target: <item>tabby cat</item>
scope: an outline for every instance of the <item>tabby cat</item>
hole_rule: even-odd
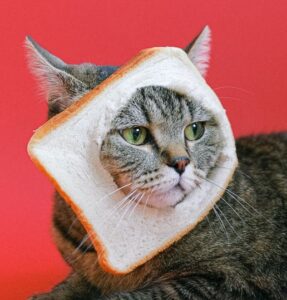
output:
[[[287,299],[287,133],[279,133],[241,138],[236,141],[239,165],[225,193],[203,221],[192,231],[166,250],[127,275],[112,275],[103,271],[97,261],[97,255],[85,231],[73,212],[57,192],[54,199],[53,234],[59,250],[72,269],[71,275],[49,293],[34,296],[30,299],[45,300],[145,299]],[[110,173],[119,187],[133,185],[149,191],[149,198],[140,200],[159,209],[166,206],[175,206],[204,181],[214,184],[207,178],[214,167],[220,167],[218,159],[223,142],[217,121],[210,112],[194,101],[172,90],[158,86],[148,86],[137,90],[115,118],[101,148],[101,158],[104,166]],[[113,66],[97,66],[93,64],[68,65],[42,48],[30,38],[26,38],[31,66],[47,94],[50,118],[62,111],[113,73],[118,68]],[[209,31],[207,27],[185,50],[202,75],[206,72],[209,55]],[[128,186],[123,192],[130,193]]]

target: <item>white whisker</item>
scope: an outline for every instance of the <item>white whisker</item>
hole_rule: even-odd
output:
[[[238,100],[240,101],[244,100],[245,102],[246,100],[236,97],[232,96],[222,96],[218,95],[219,98],[222,99],[232,99],[238,101]]]
[[[209,227],[210,229],[211,227],[211,229],[215,235],[216,233],[211,222],[210,221],[208,215],[206,217]]]
[[[106,195],[98,200],[99,202],[103,200],[108,198],[110,196],[114,194],[122,189],[131,185],[132,185],[132,183],[128,183],[130,184],[127,184],[117,189]],[[73,221],[68,230],[68,234],[69,233],[76,222],[80,216],[85,214],[82,211],[80,215],[77,215],[77,216]]]
[[[223,212],[218,206],[218,205],[215,204],[215,205],[226,221],[231,228],[232,230],[239,239],[240,237],[239,236],[232,225],[227,218]]]
[[[82,212],[76,216],[73,221],[70,225],[67,232],[69,234],[76,222],[80,220],[78,219],[83,215],[85,214]],[[111,195],[116,192],[123,188],[122,186],[121,188],[117,189],[109,194],[108,196]],[[95,186],[101,187],[108,186],[112,186],[112,184],[110,185],[106,184],[108,185],[97,185]],[[106,195],[105,197],[99,200],[100,202],[102,199],[106,199]]]
[[[73,251],[71,256],[74,256],[80,249],[82,245],[84,245],[85,242],[89,239],[90,239],[91,235],[87,233],[83,238],[81,242]],[[72,263],[75,263],[76,262],[84,256],[89,249],[93,247],[93,245],[91,241],[90,244],[86,247],[84,251],[81,251],[81,255],[80,253],[75,259],[69,261]]]
[[[126,187],[130,186],[131,185],[133,184],[131,183],[129,183],[125,185],[120,187],[120,188],[117,189],[109,193],[103,197],[98,200],[98,202],[99,202],[105,199],[119,191]]]
[[[222,196],[221,199],[222,200],[227,204],[225,205],[228,205],[234,212],[241,220],[241,221],[245,223],[245,222],[242,218],[232,206],[232,205],[229,204],[227,200],[225,200]]]
[[[138,194],[133,197],[134,198],[129,199],[129,200],[124,207],[126,208],[120,218],[111,234],[111,236],[114,234],[119,227],[121,223],[125,216],[133,205],[132,205],[135,200],[137,199],[140,194]]]
[[[253,181],[254,182],[252,178],[250,177],[252,176],[250,176],[244,172],[238,169],[236,171],[247,177],[249,179]],[[233,170],[233,168],[229,168],[224,166],[215,165],[215,167],[227,169],[229,170]]]
[[[84,246],[84,244],[89,238],[89,234],[88,233],[85,235],[84,236],[80,243],[74,250],[72,254],[74,254],[80,249],[83,244]]]
[[[213,90],[217,91],[215,90],[225,89],[229,89],[227,88],[233,89],[244,92],[247,94],[252,95],[254,95],[254,93],[245,89],[238,87],[232,86],[228,86],[229,85],[225,86],[221,86],[213,88]]]
[[[224,188],[212,181],[206,178],[200,176],[200,178],[201,178],[210,183],[223,190],[232,198],[246,210],[251,216],[253,215],[251,211],[246,208],[239,200],[240,200],[245,204],[250,207],[253,211],[266,220],[269,224],[274,225],[271,221],[267,219],[264,215],[257,210],[249,203],[245,200],[243,199],[239,196],[227,188]]]
[[[134,190],[131,192],[117,203],[118,204],[114,205],[112,209],[102,217],[103,221],[105,219],[109,220],[117,210],[121,209],[124,205],[129,199],[132,195],[136,193],[137,190]]]
[[[141,197],[138,199],[137,199],[135,204],[128,217],[128,219],[131,218],[132,215],[136,208],[139,204],[142,198],[144,197],[145,193],[142,193]],[[140,192],[139,196],[141,194]]]
[[[215,206],[214,202],[212,201],[214,205],[213,208],[213,210],[218,218],[222,226],[221,226],[223,230],[223,232],[225,232],[228,242],[229,244],[229,235],[224,224],[224,223],[221,218],[218,212],[217,213],[217,208]]]

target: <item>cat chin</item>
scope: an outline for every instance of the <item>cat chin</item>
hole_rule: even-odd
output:
[[[169,207],[174,207],[179,203],[183,201],[186,195],[183,191],[178,185],[167,192],[163,193],[158,193],[151,196],[147,196],[142,199],[141,200],[141,204],[156,208],[161,209]]]

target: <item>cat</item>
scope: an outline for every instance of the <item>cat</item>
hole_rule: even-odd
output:
[[[54,196],[53,233],[57,247],[72,270],[68,278],[58,285],[49,293],[32,296],[32,300],[43,300],[147,299],[287,299],[287,133],[275,133],[240,138],[236,142],[239,164],[224,194],[205,219],[193,230],[166,250],[127,275],[114,275],[104,272],[98,264],[96,253],[84,229],[71,209],[56,191]],[[208,179],[208,174],[215,166],[220,168],[217,161],[222,145],[222,140],[218,125],[212,113],[193,100],[172,90],[158,86],[147,86],[136,91],[112,122],[112,128],[102,144],[101,159],[104,167],[113,177],[119,187],[132,183],[151,192],[149,198],[142,197],[141,201],[159,209],[168,206],[174,206],[184,200],[185,195]],[[68,65],[44,49],[31,39],[26,39],[32,72],[39,78],[48,100],[48,118],[55,116],[116,71],[117,66],[97,66],[93,64]],[[210,43],[210,30],[206,28],[184,49],[203,77],[208,67]],[[127,187],[125,193],[131,192]]]

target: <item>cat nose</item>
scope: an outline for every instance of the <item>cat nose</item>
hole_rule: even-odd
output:
[[[185,170],[186,166],[190,163],[190,159],[188,157],[182,156],[181,157],[177,157],[172,160],[170,166],[174,168],[177,173],[181,175]]]

